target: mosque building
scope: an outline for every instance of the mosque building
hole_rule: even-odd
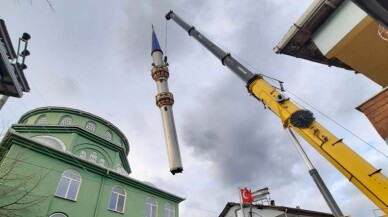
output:
[[[143,182],[130,177],[131,169],[127,159],[130,148],[127,138],[116,126],[100,117],[87,112],[71,108],[57,107],[41,107],[25,113],[16,124],[12,125],[0,143],[0,159],[1,163],[0,178],[0,207],[0,216],[28,215],[33,216],[62,217],[113,217],[117,216],[174,217],[179,216],[178,204],[185,199],[158,188],[148,182]]]

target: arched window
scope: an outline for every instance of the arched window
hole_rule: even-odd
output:
[[[44,115],[39,116],[36,121],[35,123],[38,124],[47,124],[47,115],[44,114]]]
[[[86,155],[87,155],[86,151],[82,150],[80,153],[80,158],[85,159],[86,159]]]
[[[64,198],[71,200],[76,201],[78,194],[81,182],[81,177],[79,173],[77,171],[73,170],[66,170],[62,175],[55,194],[56,196]]]
[[[50,217],[67,217],[67,215],[63,213],[54,213],[49,216]]]
[[[113,136],[111,131],[106,131],[106,132],[103,138],[109,141],[112,141]]]
[[[126,194],[125,190],[121,187],[120,186],[116,186],[112,188],[111,196],[110,200],[109,207],[110,210],[122,213],[124,213],[125,203],[126,198]]]
[[[95,133],[96,129],[96,124],[94,122],[88,121],[90,122],[87,122],[85,126],[85,130],[86,130],[92,133]]]
[[[94,162],[92,163],[96,163],[97,157],[97,153],[96,152],[92,152],[89,157],[89,161]]]
[[[51,136],[35,136],[30,138],[41,143],[47,146],[58,150],[65,151],[66,149],[66,147],[64,143],[58,138]]]
[[[146,204],[146,217],[157,217],[157,203],[155,199],[151,197],[147,199]]]
[[[63,116],[60,121],[59,124],[60,125],[66,126],[67,125],[71,125],[72,123],[72,117],[70,116]]]
[[[175,217],[175,213],[173,205],[170,203],[166,203],[165,206],[165,210],[164,208],[165,212],[164,217]]]
[[[105,166],[105,159],[100,159],[98,164],[103,167]]]

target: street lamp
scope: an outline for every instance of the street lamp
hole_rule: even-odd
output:
[[[30,90],[28,83],[24,74],[23,70],[27,69],[27,65],[25,63],[26,57],[30,55],[30,53],[27,49],[28,41],[32,38],[28,33],[24,33],[19,39],[17,54],[14,49],[5,24],[4,20],[0,19],[0,94],[4,96],[0,98],[0,110],[4,104],[7,100],[9,96],[21,98],[23,96],[23,92],[29,92]]]

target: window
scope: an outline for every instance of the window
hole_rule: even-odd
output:
[[[98,164],[103,167],[105,166],[105,159],[100,159]]]
[[[35,123],[38,124],[47,124],[47,115],[44,114],[44,115],[39,116],[36,121]]]
[[[35,137],[31,137],[31,139],[39,142],[47,146],[61,151],[65,151],[66,149],[66,147],[64,143],[58,138],[51,136],[33,136]]]
[[[116,186],[112,188],[111,196],[110,200],[109,207],[110,210],[122,213],[124,213],[124,209],[125,205],[126,194],[125,190],[121,187],[120,186]]]
[[[86,151],[82,150],[80,153],[80,158],[85,159],[86,159],[86,155],[87,155]]]
[[[94,162],[92,163],[96,163],[97,157],[97,153],[96,152],[92,152],[89,157],[89,161]]]
[[[55,195],[59,197],[65,198],[67,199],[76,201],[78,194],[81,182],[81,177],[79,173],[73,170],[68,170],[63,173],[61,178]]]
[[[66,217],[68,216],[63,213],[54,213],[49,216],[50,217]]]
[[[85,126],[85,130],[86,130],[92,133],[95,133],[96,129],[96,124],[93,122],[87,122]]]
[[[65,116],[61,118],[59,125],[64,125],[62,126],[71,125],[72,123],[72,118],[69,116]]]
[[[157,203],[155,199],[151,197],[147,199],[146,204],[146,217],[157,217]]]
[[[107,131],[104,136],[103,138],[109,141],[112,141],[112,137],[113,137],[111,132],[109,131]]]
[[[165,212],[164,217],[175,217],[175,213],[173,205],[169,203],[166,203],[165,206]]]

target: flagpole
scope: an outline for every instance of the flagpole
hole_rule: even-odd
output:
[[[241,189],[239,188],[238,187],[239,193],[240,204],[241,208],[242,216],[245,217],[245,213],[244,213],[242,200]]]
[[[250,211],[249,215],[250,213],[249,217],[253,217],[252,210],[252,202],[250,202]]]

